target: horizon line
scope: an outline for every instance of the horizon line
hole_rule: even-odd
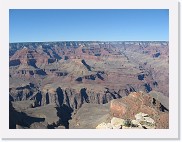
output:
[[[54,41],[25,41],[13,42],[9,42],[9,44],[20,43],[37,43],[52,42],[169,42],[169,40],[59,40],[61,41],[55,40],[56,41],[52,40]]]

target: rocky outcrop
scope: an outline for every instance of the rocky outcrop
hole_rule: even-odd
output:
[[[103,105],[101,104],[85,104],[76,112],[72,115],[72,120],[69,121],[70,125],[70,128],[77,129],[87,128],[92,129],[146,129],[168,129],[169,127],[169,112],[167,111],[162,111],[159,106],[160,106],[160,102],[156,102],[153,104],[152,100],[153,98],[147,94],[144,94],[141,92],[137,93],[130,93],[129,96],[124,97],[120,99],[115,99],[113,100],[109,103]]]
[[[120,117],[121,116],[125,116],[125,115],[127,111],[127,109],[128,109],[126,104],[121,102],[117,100],[113,100],[111,103],[110,108],[111,112],[113,115],[114,116]]]
[[[128,119],[124,120],[124,119],[114,117],[112,118],[110,123],[107,123],[103,122],[96,127],[96,129],[155,129],[155,121],[146,114],[139,112],[141,113],[136,114],[135,116],[136,120],[132,120]]]
[[[157,129],[158,128],[162,128],[161,127],[162,124],[162,127],[167,128],[169,127],[168,120],[168,113],[169,115],[168,109],[163,106],[160,102],[151,96],[147,94],[145,94],[141,92],[137,93],[136,92],[129,94],[130,95],[121,99],[112,100],[110,104],[110,112],[112,116],[124,119],[135,119],[133,118],[137,117],[136,119],[143,117],[146,117],[143,115],[145,114],[141,114],[139,112],[145,113],[149,115],[153,119],[155,120]],[[162,119],[164,120],[159,119],[160,117],[164,118]],[[136,117],[135,115],[137,113],[139,113]],[[166,117],[163,117],[161,116],[165,116]],[[145,119],[143,118],[143,119],[144,121]]]
[[[14,97],[11,93],[13,99],[11,100],[16,101],[22,101],[22,102],[18,104],[22,105],[23,102],[22,99],[25,98],[24,100],[34,100],[34,103],[30,105],[34,108],[39,107],[50,105],[54,105],[59,108],[63,107],[69,109],[68,114],[65,111],[65,114],[69,115],[73,112],[73,114],[77,112],[85,103],[85,105],[92,104],[106,104],[110,101],[110,112],[111,116],[118,117],[124,119],[132,119],[136,116],[133,115],[138,112],[148,113],[146,114],[152,115],[152,119],[155,115],[167,120],[167,117],[162,117],[165,113],[168,113],[168,109],[159,101],[160,99],[153,94],[153,95],[148,94],[141,92],[138,93],[134,92],[129,94],[128,96],[122,97],[118,94],[112,90],[106,89],[104,94],[99,93],[97,94],[96,95],[94,91],[88,90],[86,88],[82,88],[78,91],[74,89],[67,88],[63,89],[59,87],[54,89],[52,88],[44,88],[43,90],[31,95],[30,94],[28,98],[25,92],[25,97],[19,96]],[[158,127],[162,124],[164,125],[161,127],[165,127],[168,128],[167,124],[163,122],[163,123],[160,123],[161,119],[156,120],[156,125],[160,125]],[[64,118],[67,124],[70,118],[68,119]],[[24,90],[28,89],[25,87],[20,89],[22,90],[20,91]],[[11,92],[13,91],[12,89]]]
[[[20,112],[23,112],[26,116],[34,118],[40,118],[45,120],[40,123],[40,129],[45,127],[50,128],[61,128],[64,126],[65,128],[78,129],[86,128],[95,129],[93,128],[102,129],[119,129],[136,128],[149,129],[158,128],[156,129],[165,128],[169,128],[169,114],[167,108],[164,112],[161,108],[162,103],[156,100],[152,97],[147,94],[141,92],[137,93],[135,92],[131,93],[127,96],[119,99],[113,99],[110,103],[102,104],[96,104],[89,102],[91,100],[85,94],[87,89],[82,89],[76,100],[75,96],[70,89],[63,90],[60,88],[55,90],[49,90],[46,94],[50,96],[48,101],[47,99],[42,97],[42,102],[38,104],[36,97],[32,100],[23,101],[19,101],[13,102],[13,107]],[[39,128],[38,122],[34,121],[25,126],[23,122],[15,124],[22,126],[22,128]]]

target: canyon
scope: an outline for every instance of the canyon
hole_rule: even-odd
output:
[[[141,112],[149,115],[156,123],[155,128],[166,129],[169,127],[168,121],[169,107],[169,48],[168,42],[164,41],[63,41],[59,42],[44,42],[10,43],[9,46],[9,101],[10,129],[95,129],[101,122],[108,123],[114,117],[125,119],[134,119],[135,115]]]

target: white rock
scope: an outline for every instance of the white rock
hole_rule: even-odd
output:
[[[146,114],[141,112],[135,115],[136,120],[140,121],[144,121],[145,118],[148,117],[148,114]]]
[[[131,120],[132,124],[137,125],[141,125],[139,121],[137,120],[132,120],[132,122]]]
[[[141,121],[145,120],[144,119],[141,113],[139,113],[135,115],[136,120]]]
[[[122,126],[122,129],[130,129],[130,127],[124,126]]]
[[[95,128],[98,129],[112,129],[112,127],[111,123],[106,123],[104,122],[100,124]]]
[[[107,129],[107,124],[104,122],[100,124],[95,128],[98,129]]]
[[[144,117],[148,117],[148,114],[142,113],[140,114]]]
[[[113,127],[118,127],[125,124],[125,120],[123,119],[118,118],[114,117],[111,119],[111,123]]]
[[[115,129],[121,129],[123,127],[120,125],[116,126],[112,125],[112,128]]]
[[[148,117],[145,117],[144,120],[149,123],[154,124],[155,124],[155,122],[152,118]]]
[[[111,123],[107,123],[107,128],[109,129],[113,129],[113,127]]]

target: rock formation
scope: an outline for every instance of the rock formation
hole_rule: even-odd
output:
[[[29,117],[33,120],[41,119],[41,121],[29,122],[24,122],[10,119],[10,123],[13,123],[11,128],[54,128],[58,129],[67,128],[96,128],[105,118],[109,121],[110,117],[118,117],[124,119],[134,119],[134,114],[141,112],[149,115],[155,120],[156,128],[168,128],[167,122],[169,107],[169,76],[168,63],[169,59],[168,42],[119,42],[79,41],[77,42],[71,41],[69,42],[53,42],[19,43],[10,43],[9,64],[9,95],[11,107],[10,114],[14,113],[21,118]],[[86,110],[82,115],[82,109],[87,106],[94,107],[98,106],[98,113],[104,114],[100,119],[96,118],[93,109],[93,118],[98,119],[88,125],[84,121]],[[76,119],[78,114],[84,117],[79,120],[83,120],[83,124],[81,123],[75,126],[77,123]],[[100,113],[105,110],[102,106],[107,108],[107,114]],[[48,113],[49,108],[53,114]],[[152,116],[157,114],[157,119]],[[108,108],[108,103],[111,108]],[[40,116],[35,115],[40,113]],[[49,115],[55,116],[53,118]],[[111,122],[104,122],[106,124]],[[165,122],[160,121],[165,120]]]
[[[93,128],[100,129],[125,129],[129,128],[150,129],[168,129],[169,127],[169,111],[166,109],[161,109],[161,107],[165,107],[158,101],[154,101],[154,98],[145,93],[139,92],[138,93],[134,92],[132,93],[131,93],[127,96],[120,99],[115,99],[103,107],[103,105],[99,105],[96,107],[92,106],[94,105],[88,107],[87,109],[87,105],[83,105],[83,107],[78,110],[77,114],[73,115],[73,117],[70,123],[71,128],[85,128],[86,124],[89,128],[95,129]],[[102,116],[102,117],[98,115],[98,111]],[[79,123],[79,126],[75,125]],[[88,111],[87,113],[84,111]],[[84,116],[82,115],[87,114]],[[94,123],[97,122],[97,124]],[[94,119],[89,119],[92,118]]]

